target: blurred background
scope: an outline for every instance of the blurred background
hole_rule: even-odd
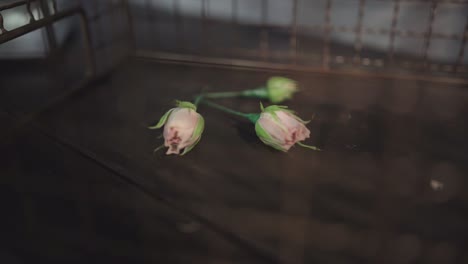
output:
[[[468,112],[468,56],[466,52],[468,33],[468,0],[265,0],[0,0],[0,190],[1,218],[0,263],[327,263],[467,263],[468,215],[467,177],[468,145],[466,116]],[[258,139],[251,124],[205,107],[198,108],[207,122],[201,143],[184,157],[165,156],[163,152],[153,153],[153,149],[161,144],[158,131],[146,129],[172,106],[175,99],[190,100],[199,92],[236,91],[263,86],[269,77],[278,75],[296,79],[301,89],[292,101],[283,102],[309,122],[312,137],[306,142],[325,150],[319,153],[293,147],[288,153],[279,153],[263,145]],[[259,112],[257,99],[220,99],[221,104],[246,112]]]

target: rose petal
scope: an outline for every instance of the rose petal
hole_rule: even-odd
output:
[[[193,143],[192,137],[195,127],[200,116],[198,113],[191,109],[185,108],[176,108],[171,114],[168,119],[165,125],[163,134],[165,141],[165,146],[169,148],[166,154],[179,154],[181,149],[183,149]]]
[[[274,144],[279,145],[284,149],[288,150],[294,145],[298,142],[304,140],[310,136],[310,132],[304,124],[297,119],[294,115],[289,112],[280,110],[273,113],[267,112],[262,113],[258,122],[267,133],[271,136],[274,141]]]

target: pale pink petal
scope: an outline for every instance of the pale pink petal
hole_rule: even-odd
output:
[[[294,145],[298,142],[304,140],[310,136],[310,132],[303,123],[298,121],[291,113],[284,111],[276,111],[275,113],[277,118],[273,117],[271,113],[262,113],[258,121],[263,128],[270,134],[274,140],[286,150],[288,150]]]
[[[278,118],[284,126],[288,127],[289,128],[296,127],[299,122],[289,113],[284,111],[277,111],[275,112]]]
[[[179,154],[181,150],[190,145],[193,140],[191,138],[198,121],[200,115],[191,109],[185,108],[176,108],[171,114],[168,119],[165,125],[163,135],[165,139],[165,146],[169,148],[166,154]]]
[[[287,135],[287,130],[284,126],[282,127],[274,118],[270,113],[262,113],[259,120],[258,121],[262,128],[266,131],[267,131],[270,136],[280,144],[283,145],[285,141],[285,139]]]

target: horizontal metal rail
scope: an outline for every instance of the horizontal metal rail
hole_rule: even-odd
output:
[[[17,1],[0,5],[0,11],[4,11],[5,10],[10,9],[24,5],[26,5],[36,1],[41,1],[39,0],[20,0],[22,1]]]
[[[83,33],[86,60],[87,64],[86,74],[90,76],[94,75],[96,70],[94,55],[92,48],[90,36],[90,31],[89,27],[88,20],[84,11],[81,7],[77,7],[62,11],[35,21],[30,22],[30,23],[12,30],[4,32],[0,34],[0,44],[7,42],[20,37],[31,32],[47,26],[65,18],[77,15],[80,17],[81,25],[81,29]]]
[[[291,21],[287,22],[275,23],[268,14],[270,0],[254,1],[260,5],[257,22],[239,20],[242,11],[237,0],[230,0],[231,4],[230,10],[232,22],[221,21],[214,15],[210,17],[210,1],[202,1],[199,21],[203,34],[195,38],[183,29],[182,4],[179,0],[172,0],[172,17],[175,28],[171,36],[175,39],[174,48],[170,48],[170,53],[158,49],[158,45],[135,49],[138,57],[186,63],[197,63],[229,66],[234,64],[252,68],[301,71],[358,75],[362,77],[369,76],[383,76],[390,78],[441,82],[446,83],[468,83],[468,67],[465,56],[468,36],[468,16],[464,31],[443,30],[436,22],[440,19],[438,11],[444,9],[444,5],[462,9],[468,7],[468,0],[357,0],[352,3],[357,6],[356,21],[345,25],[337,25],[333,19],[339,7],[338,1],[330,0],[323,1],[323,20],[310,23],[301,22],[299,18],[301,6],[308,1],[289,0],[291,9],[284,11],[291,14]],[[241,32],[244,27],[249,34],[250,47],[239,47],[240,40],[233,36],[210,35],[209,25],[214,25],[220,23],[228,28],[229,23]],[[427,24],[421,29],[412,28],[402,17],[403,3],[422,5],[420,9],[429,11],[417,15]],[[372,3],[386,3],[385,7],[391,17],[388,25],[371,25],[364,18],[373,12],[368,7]],[[444,51],[449,59],[439,60],[433,55],[437,43],[452,43],[455,48]],[[337,52],[336,39],[339,35],[347,36],[352,42],[351,51]],[[422,43],[421,52],[412,51],[410,55],[402,46],[401,40],[411,44],[415,39]],[[150,26],[158,22],[155,6],[146,0],[146,7]],[[220,46],[211,45],[206,39],[223,37],[232,39],[232,45]],[[380,50],[366,43],[378,36],[384,41],[388,39],[387,45],[383,44]],[[303,40],[305,35],[307,40],[314,38],[317,44],[313,51],[303,52],[308,42]],[[274,42],[280,36],[289,37],[289,48],[282,43],[280,49]],[[199,43],[195,50],[190,41],[183,41],[186,35]],[[133,43],[137,43],[140,36],[134,37]],[[465,23],[461,14],[459,23]],[[252,33],[258,35],[251,38]],[[137,28],[139,25],[131,26]]]
[[[468,85],[468,79],[452,77],[419,75],[413,73],[409,74],[393,74],[390,72],[372,72],[356,70],[349,70],[331,71],[318,66],[317,67],[301,65],[293,65],[286,63],[277,63],[261,61],[256,61],[237,59],[230,59],[209,57],[203,56],[151,51],[143,50],[136,50],[136,57],[142,59],[153,59],[161,62],[187,64],[194,65],[194,64],[234,68],[288,72],[300,72],[338,75],[361,77],[378,78],[403,80],[420,81],[459,85]]]

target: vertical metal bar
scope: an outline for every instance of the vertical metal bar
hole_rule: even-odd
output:
[[[88,68],[85,73],[88,78],[91,78],[95,76],[96,72],[96,58],[95,58],[91,39],[91,35],[89,26],[88,19],[86,16],[86,14],[83,9],[81,9],[80,18],[81,24],[81,28],[83,28],[83,40],[85,48],[86,59],[88,67]]]
[[[52,24],[48,24],[45,28],[49,50],[49,54],[51,54],[55,51],[57,47],[57,43],[54,29]],[[47,0],[42,0],[40,1],[41,7],[41,9],[45,17],[50,16],[49,3]]]
[[[261,7],[262,29],[260,37],[260,50],[262,59],[266,60],[268,57],[269,41],[268,39],[269,37],[267,29],[266,30],[267,22],[268,0],[261,0]]]
[[[232,22],[233,24],[237,24],[238,20],[237,15],[238,17],[238,0],[231,0],[232,17]]]
[[[117,61],[118,57],[118,53],[117,45],[118,45],[117,41],[114,41],[114,40],[118,34],[119,27],[118,26],[117,17],[116,19],[118,9],[114,6],[118,6],[119,5],[112,2],[114,1],[110,1],[110,19],[111,23],[110,34],[112,49],[111,47],[112,53],[111,64],[114,65]]]
[[[30,23],[34,21],[35,21],[35,19],[31,9],[31,4],[32,0],[28,0],[27,2],[26,9],[27,7],[27,11],[30,17],[30,21],[29,21]]]
[[[355,52],[353,60],[355,64],[359,64],[360,62],[362,46],[362,23],[364,15],[364,9],[366,2],[366,0],[360,0],[359,3],[358,17],[356,29],[355,35],[356,34],[355,38],[354,47]]]
[[[94,21],[95,25],[95,29],[97,32],[96,37],[97,35],[97,46],[100,47],[103,45],[103,40],[102,35],[103,37],[102,26],[102,16],[99,9],[99,1],[94,1],[94,5],[95,13],[96,20]]]
[[[322,63],[322,68],[327,71],[330,67],[330,37],[331,28],[330,21],[331,23],[331,18],[332,0],[327,0],[326,5],[325,15],[325,19],[323,42]]]
[[[267,22],[268,8],[268,0],[261,0],[261,19],[262,26],[266,26]]]
[[[388,54],[387,54],[390,61],[393,61],[394,57],[394,45],[396,32],[396,28],[397,26],[399,13],[400,7],[400,0],[394,0],[394,6],[393,11],[391,28],[390,33],[389,45]]]
[[[433,26],[437,10],[438,3],[437,0],[433,0],[431,6],[429,20],[428,24],[428,28],[425,35],[425,38],[423,50],[423,60],[425,69],[428,65],[428,52],[432,36],[433,28]]]
[[[176,43],[176,47],[181,48],[182,46],[182,33],[181,20],[179,12],[179,0],[173,0],[173,14],[175,26],[175,31],[176,37],[175,35]]]
[[[152,28],[154,24],[154,17],[152,4],[152,0],[146,0],[145,3],[146,12],[147,18],[147,28],[148,34],[149,36],[153,35],[154,32],[153,32]],[[151,40],[153,39],[152,37]]]
[[[149,28],[151,28],[151,25],[150,25],[153,20],[153,14],[152,3],[151,5],[152,0],[146,0],[145,3],[146,7],[146,11],[148,22],[149,26],[150,24]],[[151,33],[151,31],[150,29],[148,33]]]
[[[201,39],[201,43],[202,49],[208,50],[207,44],[210,42],[206,40],[207,36],[207,7],[208,3],[206,2],[209,0],[202,0],[201,5],[201,10],[202,24]]]
[[[79,7],[80,7],[84,10],[86,10],[86,6],[84,5],[83,0],[78,0],[77,2]]]
[[[293,2],[292,19],[291,29],[290,44],[290,58],[293,64],[297,64],[297,14],[298,0],[294,0]]]
[[[57,3],[56,0],[52,0],[52,5],[54,14],[57,13],[58,9],[57,7]]]
[[[201,5],[201,9],[202,19],[204,22],[207,18],[208,12],[207,8],[208,10],[208,0],[202,0]]]
[[[461,45],[459,51],[456,61],[454,69],[455,74],[458,70],[463,61],[468,37],[468,16],[467,18],[463,34],[462,40],[460,44]]]
[[[0,34],[6,33],[7,31],[4,26],[4,20],[2,15],[0,12]]]
[[[134,29],[133,17],[131,13],[130,5],[128,0],[122,0],[122,4],[126,14],[128,22],[129,45],[130,50],[130,54],[134,54],[134,53],[136,49],[136,37]]]
[[[95,60],[94,55],[90,41],[90,35],[88,19],[87,20],[86,14],[82,8],[72,8],[44,18],[34,23],[27,24],[19,28],[10,31],[10,34],[0,34],[0,43],[4,43],[22,36],[28,33],[41,28],[48,24],[50,24],[75,14],[79,14],[82,27],[79,29],[83,29],[83,38],[85,50],[86,62],[88,67],[87,71],[90,75],[94,75],[95,71]],[[24,120],[28,118],[26,116]]]
[[[237,47],[239,42],[238,39],[238,14],[238,0],[231,0],[231,21],[233,29],[232,32],[233,32],[231,35],[231,47],[234,51]]]
[[[94,23],[93,28],[96,38],[96,43],[95,41],[96,46],[93,47],[96,49],[101,49],[101,51],[96,54],[100,54],[96,62],[97,64],[97,71],[98,71],[102,70],[105,66],[105,58],[108,56],[103,55],[103,50],[105,42],[104,42],[103,38],[102,21],[102,17],[101,12],[99,9],[99,1],[93,1],[94,15],[95,19],[92,22]]]

